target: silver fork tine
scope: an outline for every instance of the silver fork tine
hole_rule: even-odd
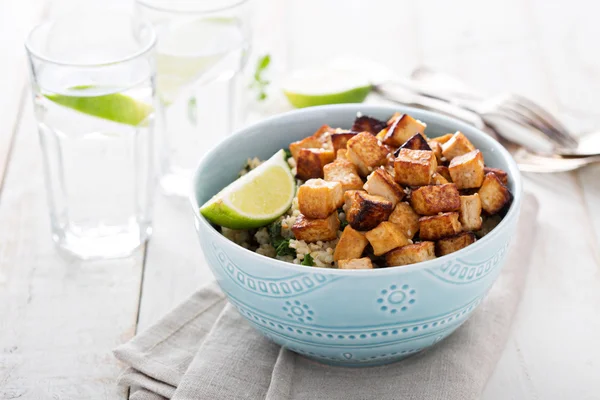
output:
[[[550,134],[566,147],[577,147],[577,141],[569,132],[565,126],[548,112],[534,102],[522,96],[512,94],[508,100],[510,105],[512,105],[514,109],[519,109],[529,117],[537,126],[542,128]]]
[[[528,125],[542,132],[552,140],[552,141],[557,142],[561,145],[565,145],[564,137],[555,129],[553,127],[543,123],[540,119],[535,116],[526,108],[517,106],[515,103],[505,102],[498,106],[498,111],[507,118],[514,119],[516,118]]]

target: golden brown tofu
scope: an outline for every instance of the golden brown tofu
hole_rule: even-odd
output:
[[[483,182],[484,176],[484,159],[482,154],[479,150],[475,150],[460,156],[454,157],[450,163],[449,167],[449,171],[453,181],[459,189],[479,188]]]
[[[331,144],[330,143],[330,134],[334,132],[334,129],[327,125],[323,125],[311,136],[305,138],[299,141],[294,142],[290,144],[289,148],[293,157],[297,162],[300,149],[319,148],[332,147],[327,145]]]
[[[388,129],[386,128],[385,128],[376,134],[376,138],[381,141],[384,139],[387,133]]]
[[[495,168],[485,167],[484,168],[484,174],[491,173],[493,173],[499,178],[503,185],[507,186],[508,184],[508,175],[504,170]]]
[[[489,214],[495,214],[502,210],[511,201],[512,196],[508,188],[504,186],[496,174],[492,173],[486,174],[482,185],[478,192],[482,204],[482,208]]]
[[[353,131],[357,132],[361,132],[365,131],[370,133],[374,135],[381,131],[382,129],[386,128],[386,122],[379,120],[375,118],[364,115],[356,118],[351,129]]]
[[[428,144],[424,136],[419,133],[417,133],[411,137],[403,144],[402,144],[401,148],[404,148],[414,150],[423,150],[432,151],[431,147]]]
[[[385,164],[387,160],[387,151],[375,137],[367,132],[362,132],[350,139],[347,143],[347,158],[356,165],[361,176],[365,177],[377,167]]]
[[[382,142],[396,148],[402,145],[413,136],[418,133],[424,135],[426,125],[406,114],[402,114],[395,118],[387,130],[386,134]]]
[[[432,178],[431,183],[434,185],[440,185],[446,184],[450,183],[440,174],[436,172],[435,171],[432,175]]]
[[[460,194],[455,184],[449,183],[450,184],[424,186],[412,191],[410,198],[410,203],[417,214],[424,215],[434,215],[442,212],[457,211],[460,207]]]
[[[338,269],[373,269],[371,258],[366,257],[358,259],[340,260],[338,262]]]
[[[298,188],[298,204],[300,212],[306,217],[312,219],[320,219],[328,217],[334,211],[341,207],[344,202],[342,184],[339,182],[332,182],[321,179],[310,179]]]
[[[344,230],[335,249],[334,256],[334,261],[356,259],[360,258],[368,242],[364,234],[354,229],[349,225],[347,225]]]
[[[396,182],[408,186],[418,186],[429,185],[431,181],[431,177],[437,166],[437,161],[435,156],[432,151],[401,149],[394,163],[395,175]]]
[[[361,231],[370,230],[374,228],[382,222],[388,219],[393,209],[392,203],[381,196],[374,196],[362,191],[351,191],[344,193],[346,203],[345,208],[347,221],[353,228]]]
[[[461,225],[459,221],[459,216],[458,212],[450,212],[431,216],[421,217],[419,221],[420,223],[420,231],[419,235],[422,240],[438,240],[447,237],[453,236],[461,232]]]
[[[481,201],[479,195],[477,193],[467,196],[460,196],[460,201],[459,220],[461,223],[463,230],[470,231],[476,231],[481,229],[482,223],[481,213],[482,209]]]
[[[471,244],[475,243],[476,239],[475,235],[471,232],[462,232],[460,234],[437,241],[435,247],[436,255],[439,257],[455,252],[470,245]]]
[[[412,239],[419,229],[419,215],[415,213],[408,203],[402,202],[397,204],[394,210],[390,216],[388,221],[393,223],[400,227],[405,236],[409,239]]]
[[[439,165],[438,166],[436,169],[436,173],[437,173],[443,176],[448,182],[452,182],[452,179],[450,175],[449,170],[447,166]]]
[[[449,133],[438,137],[436,137],[429,140],[434,141],[440,144],[443,144],[450,140],[454,135],[453,133]]]
[[[310,148],[310,149],[298,149],[297,167],[297,171],[296,175],[298,179],[305,180],[313,178],[323,178],[323,167],[334,160],[334,155],[333,150],[330,150]]]
[[[328,241],[336,239],[340,223],[337,212],[335,212],[326,218],[322,219],[309,219],[300,213],[292,227],[292,232],[297,240],[303,240],[307,242]]]
[[[442,153],[445,158],[450,161],[455,157],[468,153],[476,149],[471,142],[467,138],[464,134],[458,131],[452,136],[453,137],[442,145]]]
[[[412,244],[390,251],[386,256],[386,263],[389,267],[413,264],[429,260],[436,259],[434,242],[427,241]]]
[[[395,182],[392,176],[382,167],[380,167],[373,172],[368,178],[364,186],[364,188],[369,194],[383,197],[392,203],[394,208],[398,202],[402,200],[405,194],[403,188]]]
[[[336,155],[336,160],[339,159],[348,160],[347,155],[347,150],[345,149],[339,149],[341,150],[337,150]]]
[[[342,186],[342,191],[344,192],[350,190],[358,190],[362,189],[363,183],[362,179],[359,176],[355,165],[350,161],[342,159],[338,159],[333,162],[325,165],[323,169],[324,173],[324,180],[331,182],[339,182]]]
[[[443,156],[442,151],[442,146],[439,142],[431,140],[428,143],[428,144],[430,148],[434,153],[438,162],[439,163],[440,163]]]
[[[393,249],[409,244],[408,238],[404,234],[401,227],[393,223],[386,221],[380,223],[377,227],[365,233],[365,236],[371,245],[375,256],[379,256],[384,254]]]
[[[342,149],[346,149],[347,142],[353,137],[356,136],[356,133],[335,133],[331,135],[331,139],[334,151],[337,152],[337,151]]]

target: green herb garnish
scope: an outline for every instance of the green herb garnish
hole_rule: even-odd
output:
[[[304,258],[301,263],[301,265],[308,266],[314,266],[314,261],[313,257],[309,254],[306,254]]]
[[[281,234],[281,221],[277,221],[268,226],[268,230],[272,245],[275,249],[278,256],[291,256],[296,257],[296,252],[294,248],[289,247],[290,239],[283,238]]]
[[[340,221],[340,227],[339,229],[343,231],[348,224],[349,224],[348,221],[344,220],[345,221]]]
[[[292,157],[292,154],[290,150],[288,149],[284,149],[286,159],[288,159]]]
[[[270,82],[263,77],[263,73],[267,70],[270,64],[271,60],[271,55],[267,54],[258,59],[255,72],[254,71],[253,80],[248,87],[256,89],[258,93],[257,100],[261,101],[267,99],[266,89],[270,83]]]

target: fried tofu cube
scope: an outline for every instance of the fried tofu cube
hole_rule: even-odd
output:
[[[346,149],[347,142],[358,133],[354,133],[348,132],[346,133],[335,133],[331,135],[331,139],[334,151],[337,152],[337,151],[342,149]]]
[[[468,246],[471,244],[475,243],[476,239],[475,235],[471,232],[462,232],[460,234],[437,241],[435,245],[435,250],[438,257],[450,254]]]
[[[347,158],[356,165],[361,176],[365,177],[377,167],[383,165],[387,162],[387,151],[375,137],[367,132],[362,132],[350,139],[347,143]]]
[[[432,176],[432,181],[430,182],[434,185],[440,185],[446,184],[450,183],[440,174],[436,172],[434,172]]]
[[[386,256],[386,263],[389,267],[413,264],[429,260],[436,259],[434,242],[427,241],[412,244],[390,251]]]
[[[455,157],[468,153],[476,149],[474,146],[461,131],[457,131],[449,140],[442,145],[442,153],[445,158],[450,161]]]
[[[311,148],[307,149],[298,149],[297,167],[296,165],[297,171],[296,176],[302,180],[306,180],[314,178],[323,178],[323,167],[334,160],[334,155],[333,150]]]
[[[403,148],[414,150],[423,150],[432,151],[431,147],[428,144],[425,138],[422,134],[418,133],[408,139],[405,143],[400,146]]]
[[[482,185],[478,192],[482,204],[482,208],[489,214],[495,214],[502,210],[512,199],[512,195],[507,187],[503,185],[500,179],[496,174],[492,173],[486,174]]]
[[[462,226],[463,230],[470,231],[476,231],[481,229],[482,223],[481,213],[482,209],[482,205],[480,197],[476,192],[475,194],[467,196],[460,196],[459,220]]]
[[[309,219],[319,219],[327,217],[344,203],[342,184],[339,182],[332,182],[321,179],[310,179],[298,188],[298,204],[300,212]]]
[[[409,244],[408,238],[404,234],[401,227],[390,222],[386,221],[380,223],[377,227],[367,232],[365,236],[371,245],[375,256],[379,256],[384,254],[393,249]]]
[[[386,122],[377,119],[366,115],[361,116],[356,118],[351,129],[356,132],[361,132],[365,131],[370,133],[374,135],[381,131],[382,129],[386,128]]]
[[[434,141],[440,144],[443,144],[450,140],[454,135],[453,133],[450,133],[437,137],[430,139],[430,141]]]
[[[340,159],[347,160],[348,160],[347,155],[347,150],[345,149],[338,149],[336,153],[336,160]]]
[[[357,259],[361,257],[364,250],[368,243],[369,243],[364,234],[356,230],[349,225],[347,225],[344,230],[335,249],[334,256],[334,260],[337,261],[342,260]]]
[[[412,239],[419,229],[419,217],[408,203],[403,202],[397,204],[389,218],[389,222],[393,223],[401,228],[403,233],[408,239]]]
[[[436,173],[442,175],[448,182],[452,182],[452,180],[451,176],[449,172],[449,168],[447,166],[439,165],[438,166],[436,169]]]
[[[393,147],[398,147],[402,145],[417,133],[423,135],[425,131],[426,125],[406,114],[403,114],[396,117],[388,128],[385,136],[382,142]]]
[[[468,153],[453,158],[448,168],[453,181],[459,189],[479,188],[483,182],[484,176],[484,159],[482,154],[479,150],[475,150]]]
[[[344,194],[345,198],[345,206],[346,218],[349,224],[355,229],[364,231],[373,229],[382,222],[388,219],[393,210],[392,203],[386,199],[380,196],[371,195],[363,191],[348,191]]]
[[[340,223],[337,212],[333,212],[331,215],[323,219],[309,219],[301,214],[298,216],[291,229],[294,235],[297,240],[303,240],[307,242],[328,241],[336,239]]]
[[[462,229],[459,220],[459,212],[450,212],[448,213],[444,213],[437,215],[421,217],[419,221],[420,223],[420,231],[419,235],[422,240],[438,240],[447,237],[453,236],[461,232]]]
[[[442,146],[439,142],[431,140],[428,143],[428,144],[430,148],[434,153],[438,162],[439,162],[443,161],[441,160],[443,156],[442,151]]]
[[[383,197],[392,203],[394,208],[398,202],[402,200],[405,194],[403,188],[394,181],[394,179],[384,168],[380,167],[373,172],[368,178],[364,186],[364,188],[369,194]]]
[[[324,180],[331,182],[339,182],[342,186],[342,191],[345,192],[349,190],[358,190],[362,189],[363,183],[362,179],[359,176],[355,165],[350,161],[343,159],[338,159],[333,162],[325,165],[323,169],[324,173]]]
[[[423,186],[411,192],[410,203],[417,214],[424,215],[434,215],[443,212],[457,211],[460,207],[460,194],[455,184],[451,183],[448,184]]]
[[[338,269],[373,269],[373,265],[371,259],[367,257],[358,259],[340,260],[338,262]]]
[[[290,144],[289,148],[293,157],[297,162],[300,149],[321,148],[329,147],[330,141],[330,134],[336,131],[328,125],[323,125],[311,136],[305,138],[299,141],[294,142]]]
[[[409,186],[418,186],[429,185],[431,181],[431,177],[437,166],[437,161],[435,156],[432,151],[401,149],[394,163],[395,175],[395,179],[398,183]]]
[[[381,141],[383,141],[388,131],[388,128],[385,128],[376,134],[376,138]]]
[[[507,186],[508,184],[508,175],[504,170],[495,168],[485,167],[484,168],[484,172],[485,174],[489,173],[493,173],[499,178],[503,185]]]

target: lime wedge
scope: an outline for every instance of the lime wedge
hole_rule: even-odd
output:
[[[298,71],[285,80],[283,85],[283,91],[291,104],[298,108],[329,104],[348,103],[359,103],[365,100],[371,89],[371,85],[368,79],[358,72],[348,70],[344,70],[322,69],[324,70],[310,70]]]
[[[244,175],[229,185],[216,195],[200,208],[201,214],[213,223],[222,226],[232,229],[249,229],[263,226],[273,221],[285,213],[290,207],[295,194],[295,180],[287,163],[284,150],[280,150],[268,160],[255,169]]]
[[[95,95],[99,88],[91,86],[78,86],[68,89],[82,95],[46,94],[45,97],[56,103],[73,109],[86,114],[119,123],[136,126],[144,122],[153,110],[152,106],[136,100],[126,95],[119,93],[115,93]]]

